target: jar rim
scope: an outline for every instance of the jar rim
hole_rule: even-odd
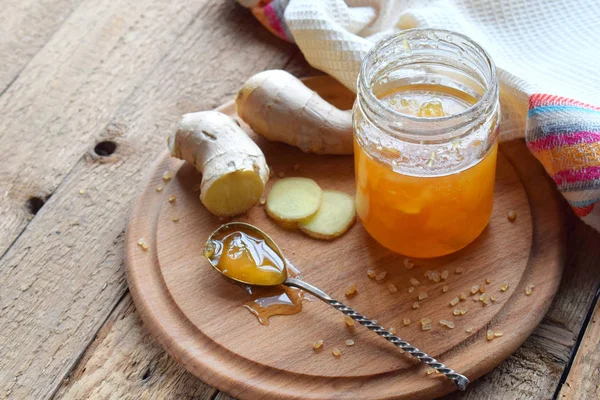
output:
[[[367,101],[370,105],[377,104],[377,113],[385,114],[395,120],[402,120],[418,124],[428,123],[429,127],[416,135],[429,137],[438,135],[443,132],[430,129],[432,125],[465,119],[470,115],[483,113],[490,105],[495,103],[498,91],[498,83],[495,63],[487,51],[479,44],[467,36],[450,30],[430,28],[416,28],[405,30],[401,32],[387,37],[377,42],[369,51],[362,61],[357,83],[358,91],[358,97],[365,96]],[[406,40],[414,37],[421,38],[432,34],[443,40],[443,37],[457,37],[470,46],[480,57],[484,62],[486,69],[483,77],[485,81],[484,93],[476,102],[458,113],[439,117],[424,118],[403,113],[395,109],[375,96],[368,81],[371,64],[377,57],[379,52],[388,46],[402,43],[407,46]],[[452,39],[446,42],[455,44]],[[407,48],[408,55],[412,49]],[[405,131],[402,136],[406,135]]]

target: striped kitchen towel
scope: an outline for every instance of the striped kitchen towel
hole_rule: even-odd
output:
[[[545,168],[576,213],[586,222],[598,229],[597,221],[600,217],[600,206],[595,206],[600,200],[600,108],[563,97],[545,94],[532,94],[529,99],[529,107],[527,123],[527,143],[528,147]]]
[[[421,27],[435,27],[459,32],[471,37],[487,49],[496,62],[501,87],[500,98],[503,113],[500,128],[501,141],[525,136],[529,148],[545,168],[576,213],[588,224],[600,231],[600,86],[600,9],[597,0],[428,0],[237,0],[249,9],[272,32],[283,39],[297,44],[310,64],[334,77],[353,91],[362,59],[377,40],[400,30]]]

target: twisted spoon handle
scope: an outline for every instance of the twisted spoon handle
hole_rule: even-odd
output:
[[[296,287],[312,294],[330,305],[337,310],[341,312],[377,334],[409,354],[423,363],[428,365],[444,375],[454,381],[459,390],[464,391],[469,383],[469,379],[465,376],[456,372],[434,358],[391,333],[371,320],[360,314],[351,308],[334,299],[319,289],[297,278],[287,278],[284,285]]]

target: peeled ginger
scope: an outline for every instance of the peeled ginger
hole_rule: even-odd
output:
[[[217,111],[203,111],[183,115],[175,133],[168,138],[168,146],[172,156],[192,163],[202,175],[200,199],[209,211],[218,216],[227,217],[245,213],[258,202],[263,193],[265,185],[269,177],[269,170],[262,151],[242,129],[234,119]]]
[[[346,232],[355,221],[355,205],[353,197],[343,192],[328,190],[324,190],[323,192],[321,205],[315,214],[299,222],[298,225],[303,232],[312,237],[320,239],[332,239],[341,235]]]

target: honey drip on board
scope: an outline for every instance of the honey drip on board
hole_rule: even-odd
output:
[[[217,268],[226,276],[238,281],[250,297],[242,306],[250,311],[262,325],[268,325],[270,317],[276,315],[290,315],[299,313],[302,309],[302,303],[305,298],[305,293],[298,289],[280,285],[286,278],[286,261],[281,256],[278,251],[273,248],[265,238],[257,236],[254,231],[240,227],[220,232],[218,236],[214,237],[205,250],[205,254]],[[287,262],[288,269],[287,274],[293,277],[297,276],[297,271]]]
[[[311,299],[304,291],[283,285],[279,285],[272,287],[263,287],[244,285],[244,289],[252,296],[243,306],[253,314],[262,325],[269,325],[269,318],[275,315],[292,315],[300,313],[302,310],[304,300],[310,301]],[[294,271],[289,271],[289,276],[294,277],[298,275]]]

